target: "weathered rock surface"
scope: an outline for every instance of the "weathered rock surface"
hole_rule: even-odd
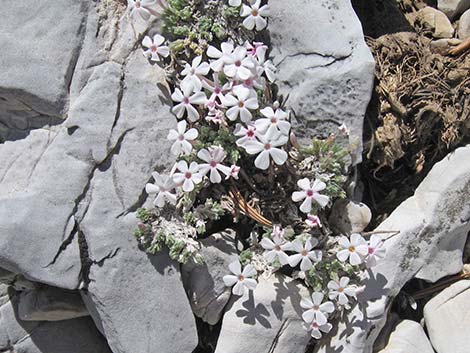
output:
[[[235,231],[228,229],[226,231],[214,234],[201,241],[202,248],[200,253],[204,258],[204,264],[197,264],[189,263],[182,266],[182,277],[191,306],[194,314],[209,324],[214,325],[220,320],[223,310],[230,298],[231,294],[231,289],[225,286],[222,277],[226,275],[229,264],[238,259],[238,254],[235,243]]]
[[[242,297],[232,296],[223,319],[221,331],[217,344],[216,353],[244,353],[248,352],[269,353],[304,352],[310,339],[310,334],[304,330],[301,317],[302,311],[299,303],[301,298],[309,295],[308,290],[297,282],[281,275],[276,275],[266,279],[260,278],[258,285],[254,291],[245,293]]]
[[[38,289],[20,292],[18,300],[18,315],[21,320],[26,321],[56,321],[72,319],[89,315],[88,311],[85,306],[78,291],[70,291],[48,286],[43,286]]]
[[[460,18],[458,26],[457,34],[460,39],[465,39],[470,38],[470,10],[467,10]]]
[[[445,13],[451,20],[453,20],[458,16],[470,8],[470,0],[438,0],[437,3],[438,9]]]
[[[58,83],[53,77],[66,74],[51,72],[51,92],[35,86],[36,82],[49,80],[48,72],[34,61],[28,64],[28,73],[15,86],[13,81],[4,91],[13,95],[29,86],[37,103],[54,102],[44,107],[46,113],[57,114],[64,122],[53,127],[46,126],[32,131],[22,139],[0,143],[0,267],[34,281],[70,290],[82,289],[87,307],[100,330],[105,333],[113,352],[154,352],[156,346],[161,353],[190,352],[198,345],[194,318],[180,278],[179,268],[164,252],[158,256],[148,256],[138,249],[132,234],[138,223],[134,213],[145,200],[144,187],[154,169],[164,169],[170,163],[169,142],[165,141],[168,130],[176,125],[176,120],[170,113],[165,92],[160,89],[164,72],[156,66],[150,66],[143,56],[133,27],[119,2],[86,2],[88,9],[75,2],[67,1],[56,7],[43,0],[22,2],[29,11],[8,12],[10,27],[15,13],[15,23],[29,23],[29,15],[39,9],[46,9],[51,17],[64,19],[64,24],[71,22],[72,29],[62,29],[63,37],[33,37],[35,44],[46,48],[54,39],[64,53],[76,52],[67,79]],[[31,25],[37,33],[50,31],[51,24],[36,16]],[[2,56],[9,66],[16,65],[14,56]],[[1,32],[0,41],[8,40],[9,36]],[[68,69],[70,61],[60,58]],[[67,37],[69,32],[75,33],[72,38]],[[56,55],[48,51],[47,58]]]
[[[348,323],[341,323],[338,328],[339,335],[328,339],[316,348],[316,352],[334,352],[341,348],[343,353],[371,353],[375,339],[386,321],[388,307],[393,299],[407,282],[414,277],[434,282],[447,275],[458,273],[462,268],[462,255],[464,246],[470,227],[470,166],[470,145],[457,149],[435,165],[417,189],[414,196],[403,202],[376,230],[381,231],[400,231],[400,233],[385,240],[386,256],[369,274],[365,290],[359,298],[364,304],[364,311],[357,308],[348,316]]]
[[[334,203],[329,219],[329,223],[333,230],[339,233],[345,234],[358,233],[363,231],[371,221],[372,214],[368,206],[363,203],[344,199],[340,199]]]
[[[387,346],[378,353],[409,353],[413,352],[428,353],[435,353],[421,325],[415,321],[405,320],[400,322],[392,333]]]
[[[430,6],[426,6],[410,16],[413,23],[418,22],[425,28],[431,30],[434,38],[452,38],[454,33],[454,29],[448,17],[442,12]]]
[[[283,0],[270,0],[271,18],[268,27],[271,37],[273,62],[278,68],[278,78],[279,92],[287,98],[287,104],[294,114],[293,119],[295,133],[308,142],[312,136],[338,133],[338,127],[344,123],[349,130],[349,142],[353,152],[353,164],[361,162],[363,118],[372,93],[375,63],[371,53],[364,41],[361,25],[349,1],[342,2],[299,0],[290,1],[288,7]]]
[[[2,51],[0,62],[2,69],[0,73],[0,141],[21,138],[27,135],[29,130],[39,128],[48,124],[57,124],[63,120],[68,102],[67,92],[82,43],[89,1],[66,0],[52,6],[47,0],[17,2],[12,6],[5,6],[2,12],[2,20],[0,24],[0,44]]]
[[[81,318],[56,322],[42,321],[30,322],[32,321],[23,321],[18,317],[17,298],[13,293],[11,300],[0,306],[0,352],[37,353],[111,353],[106,341],[98,331],[90,318]]]
[[[434,347],[437,353],[463,353],[469,351],[468,330],[470,323],[470,318],[468,314],[470,310],[470,280],[462,280],[452,285],[444,290],[429,301],[424,308],[424,317],[429,336]]]

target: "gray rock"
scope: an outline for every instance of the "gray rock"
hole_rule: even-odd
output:
[[[124,6],[117,1],[87,2],[90,7],[86,15],[86,24],[80,28],[80,54],[74,65],[72,80],[67,81],[65,96],[69,102],[65,107],[67,119],[60,125],[33,130],[24,139],[0,143],[0,267],[33,281],[71,290],[81,288],[87,307],[99,329],[106,334],[113,352],[154,352],[156,346],[160,352],[191,352],[198,343],[194,318],[180,278],[178,265],[170,261],[166,253],[151,257],[139,250],[133,235],[138,223],[134,213],[145,200],[144,188],[154,169],[165,169],[171,162],[167,132],[176,125],[162,87],[164,74],[160,68],[148,64],[141,52],[134,28],[123,13]],[[73,17],[75,6],[68,6],[58,8],[61,18]],[[48,31],[50,24],[35,23],[35,31]],[[30,74],[20,84],[29,85],[38,76]],[[27,1],[31,12],[44,2]],[[19,16],[17,22],[28,23],[28,18]],[[49,42],[37,39],[46,48]],[[37,68],[31,62],[31,71]],[[11,86],[7,91],[16,92]]]
[[[349,128],[349,143],[353,153],[353,164],[361,163],[363,118],[372,93],[375,63],[371,53],[364,40],[361,25],[349,1],[333,2],[326,0],[311,1],[307,0],[291,0],[288,7],[283,0],[270,0],[271,15],[268,27],[271,37],[273,62],[278,68],[278,77],[279,93],[287,97],[287,106],[294,112],[293,123],[295,133],[299,135],[302,141],[308,143],[313,136],[321,135],[326,136],[330,133],[338,133],[338,127],[344,123]]]
[[[0,307],[0,351],[4,352],[33,353],[101,353],[111,353],[106,341],[97,330],[90,318],[82,318],[56,322],[34,322],[22,321],[18,316],[17,299],[14,294],[12,299]]]
[[[405,320],[399,323],[391,335],[387,346],[378,353],[409,353],[413,352],[428,353],[435,353],[421,325],[415,321]]]
[[[73,75],[74,67],[80,51],[88,5],[87,1],[66,0],[52,6],[47,0],[29,0],[16,3],[12,6],[6,6],[2,12],[2,21],[0,25],[0,44],[2,48],[0,80],[0,127],[0,140],[23,138],[30,130],[52,124],[58,124],[64,119],[68,101],[68,88]],[[31,12],[36,15],[31,18]]]
[[[363,203],[344,199],[340,199],[334,203],[329,219],[329,224],[336,232],[344,234],[358,233],[363,231],[371,221],[372,214],[368,206]]]
[[[386,256],[376,267],[372,268],[366,281],[365,291],[359,296],[359,300],[364,303],[362,310],[356,307],[348,317],[347,321],[340,324],[338,328],[338,335],[331,338],[324,344],[316,348],[315,352],[335,352],[335,349],[341,349],[346,353],[372,353],[373,344],[386,321],[388,308],[394,298],[408,281],[415,277],[433,282],[445,276],[460,272],[462,268],[462,255],[464,246],[470,227],[470,206],[467,202],[470,198],[470,145],[457,149],[435,165],[417,189],[414,195],[402,203],[376,230],[381,231],[399,231],[400,233],[385,240]]]
[[[85,316],[90,316],[84,304],[78,291],[70,291],[48,286],[41,286],[40,288],[33,290],[21,292],[19,295],[18,314],[19,318],[24,321],[56,321],[72,319]]]
[[[468,9],[470,8],[470,0],[438,0],[437,5],[438,9],[445,13],[451,20],[453,20],[464,12]]]
[[[411,18],[414,23],[419,22],[423,27],[432,31],[434,38],[452,38],[454,33],[454,29],[448,17],[442,12],[436,9],[429,6],[427,6],[410,15]]]
[[[379,352],[387,346],[390,336],[395,329],[398,324],[401,320],[398,314],[393,312],[389,312],[387,316],[386,322],[374,343],[373,352]]]
[[[223,281],[223,277],[227,274],[229,264],[238,259],[238,252],[235,245],[235,231],[228,229],[226,231],[214,234],[201,241],[202,247],[200,252],[204,259],[204,264],[199,264],[189,263],[182,266],[182,277],[191,306],[194,314],[209,324],[214,325],[220,320],[223,310],[230,298],[231,294],[231,289],[226,287]]]
[[[470,38],[470,10],[467,10],[460,18],[458,26],[457,34],[459,39],[465,39]]]
[[[453,284],[431,299],[424,307],[424,317],[429,336],[434,347],[437,353],[465,353],[469,351],[468,340],[468,328],[470,324],[470,318],[468,314],[470,307],[470,280],[462,280]]]
[[[248,352],[269,353],[304,352],[310,339],[310,334],[304,330],[301,317],[303,311],[299,304],[302,297],[307,297],[310,292],[298,282],[281,275],[275,275],[267,279],[260,278],[258,285],[254,291],[245,293],[242,297],[232,296],[222,322],[222,326],[215,353],[244,353]]]

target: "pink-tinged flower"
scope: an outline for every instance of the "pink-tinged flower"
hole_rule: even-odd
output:
[[[135,19],[140,17],[142,20],[148,21],[152,15],[157,17],[159,14],[157,9],[159,4],[156,0],[128,0],[128,9],[132,18]]]
[[[191,141],[195,140],[198,136],[198,132],[194,127],[186,131],[187,125],[187,121],[183,120],[178,122],[176,131],[175,129],[170,130],[168,136],[168,140],[175,140],[171,148],[171,152],[178,157],[182,153],[187,155],[191,153],[193,147]]]
[[[208,149],[203,149],[198,152],[197,156],[206,163],[201,164],[199,165],[201,173],[205,175],[210,171],[210,181],[213,183],[219,183],[223,180],[219,172],[220,170],[224,175],[228,175],[232,172],[230,168],[221,164],[225,157],[225,153],[222,147],[217,146]]]
[[[386,250],[383,246],[383,242],[380,236],[375,234],[373,234],[370,239],[368,246],[368,251],[366,259],[366,263],[369,268],[375,266],[377,263],[377,261],[385,257]]]
[[[358,265],[362,263],[365,256],[367,256],[369,247],[365,239],[359,234],[355,233],[350,235],[350,240],[345,236],[341,236],[338,241],[338,243],[343,250],[338,251],[336,255],[339,260],[343,262],[347,261],[349,257],[350,265]]]
[[[233,62],[231,57],[234,50],[233,44],[229,42],[223,42],[221,45],[221,50],[219,50],[213,46],[209,45],[206,53],[208,57],[216,60],[211,61],[210,66],[214,72],[221,72],[224,67],[224,65]]]
[[[199,167],[197,163],[192,161],[189,167],[186,161],[179,161],[177,164],[177,169],[181,172],[173,174],[173,180],[178,184],[182,184],[182,188],[184,192],[190,192],[194,190],[195,184],[199,184],[202,180],[202,176],[199,172]]]
[[[314,201],[319,204],[322,208],[326,206],[329,201],[329,197],[325,195],[318,193],[326,188],[326,184],[320,180],[316,179],[312,182],[307,178],[298,180],[297,184],[303,191],[297,191],[292,194],[292,201],[297,202],[304,200],[299,209],[304,213],[309,213],[312,208],[312,202]]]
[[[156,62],[160,61],[160,56],[165,58],[169,56],[170,52],[169,48],[166,46],[162,46],[165,40],[164,36],[157,34],[153,36],[153,39],[148,36],[145,36],[142,42],[143,47],[148,49],[144,51],[144,55],[150,58],[150,60]]]
[[[332,324],[328,323],[321,325],[314,321],[313,321],[308,325],[306,326],[306,330],[311,332],[311,336],[316,339],[320,339],[322,337],[322,333],[329,333],[332,328]]]
[[[209,101],[214,102],[216,101],[216,98],[218,98],[220,102],[223,102],[224,97],[225,98],[224,94],[228,92],[231,89],[229,81],[223,85],[220,82],[218,73],[214,73],[213,76],[213,82],[209,82],[208,80],[203,80],[202,83],[203,87],[211,92],[211,96],[209,97]]]
[[[161,208],[166,204],[164,203],[176,204],[176,194],[172,192],[176,185],[171,177],[162,176],[156,172],[153,172],[152,175],[155,183],[147,183],[145,189],[148,194],[156,194],[156,197],[154,201],[154,205]]]
[[[234,130],[234,135],[240,137],[240,138],[236,140],[236,144],[240,147],[245,145],[246,141],[252,140],[255,141],[258,135],[256,131],[256,126],[252,123],[247,123],[246,127],[241,124],[237,123]]]
[[[181,74],[184,77],[183,82],[187,82],[192,84],[194,91],[201,91],[202,87],[201,77],[206,75],[210,72],[210,67],[208,63],[202,61],[202,55],[194,58],[191,64],[185,62],[185,67]]]
[[[198,120],[200,116],[198,110],[192,105],[204,105],[207,99],[206,95],[202,92],[194,92],[193,85],[187,82],[181,82],[181,90],[177,87],[171,96],[174,102],[181,102],[172,108],[173,113],[175,113],[180,120],[183,116],[185,111],[187,112],[187,116],[189,121],[194,122]]]
[[[276,231],[274,227],[272,235],[272,240],[266,237],[261,240],[260,244],[266,251],[264,255],[266,259],[269,263],[273,263],[277,258],[282,266],[283,266],[289,263],[289,256],[284,252],[292,250],[292,246],[291,243],[286,241],[283,236],[282,237],[283,232],[278,230]]]
[[[255,121],[256,126],[257,130],[264,134],[265,134],[266,138],[273,138],[281,134],[288,136],[290,131],[291,125],[287,120],[289,114],[280,109],[276,109],[275,111],[270,107],[266,107],[260,111],[262,115],[266,117]]]
[[[269,6],[265,5],[260,7],[261,3],[261,0],[256,0],[251,6],[243,5],[240,15],[247,18],[243,21],[243,26],[249,30],[253,30],[255,28],[259,31],[264,29],[267,25],[267,21],[264,17],[269,16]]]
[[[245,48],[239,45],[233,52],[230,56],[226,59],[224,67],[224,72],[227,77],[238,80],[246,80],[252,76],[252,70],[255,66],[253,61],[251,57],[246,56],[247,52]]]
[[[276,165],[281,165],[285,163],[288,157],[288,153],[278,147],[282,146],[286,144],[288,139],[287,137],[282,135],[275,139],[267,139],[260,135],[258,137],[259,141],[257,140],[247,140],[243,146],[247,153],[252,155],[254,154],[258,154],[255,160],[255,166],[261,170],[265,170],[269,168],[271,157]]]
[[[318,216],[310,214],[308,214],[306,219],[305,222],[309,227],[314,228],[322,228],[322,226],[320,218]]]
[[[332,313],[335,309],[333,302],[329,301],[323,302],[324,294],[320,292],[314,292],[311,296],[311,300],[308,298],[302,298],[300,305],[302,308],[306,310],[302,315],[303,320],[308,323],[315,321],[319,326],[323,325],[327,323],[328,314]]]
[[[238,89],[234,89],[234,93],[236,97],[231,94],[227,94],[224,99],[222,103],[227,107],[231,107],[226,112],[227,117],[232,121],[235,121],[239,115],[242,122],[247,122],[252,119],[252,115],[250,110],[255,110],[259,108],[257,97],[255,96],[250,96],[249,91]]]
[[[223,276],[223,279],[225,286],[229,287],[233,286],[232,291],[234,295],[240,296],[244,294],[246,288],[249,290],[254,290],[257,285],[257,281],[251,277],[255,276],[257,272],[254,266],[250,264],[246,265],[243,271],[240,263],[238,260],[229,264],[229,268],[232,274]]]
[[[219,109],[215,108],[216,109],[210,109],[208,116],[206,116],[205,120],[209,122],[212,122],[219,125],[223,123],[225,119],[225,115],[224,112]]]
[[[345,124],[344,123],[338,127],[339,132],[344,136],[348,136],[349,134],[349,130]]]
[[[253,42],[253,44],[249,43],[250,42],[245,42],[245,47],[247,50],[248,55],[252,56],[252,57],[257,59],[260,64],[264,62],[265,60],[265,56],[268,49],[268,46],[261,42]]]
[[[338,281],[331,280],[328,284],[329,292],[329,300],[337,300],[339,305],[346,305],[349,301],[349,297],[356,298],[356,291],[354,287],[348,286],[350,279],[347,277],[343,277]]]
[[[226,177],[225,179],[227,180],[231,177],[237,180],[238,180],[238,176],[240,169],[241,168],[235,165],[232,165],[230,168],[230,172]]]
[[[317,262],[321,261],[322,257],[322,252],[319,250],[313,250],[314,247],[318,245],[318,240],[314,238],[308,238],[304,245],[300,239],[296,239],[291,243],[293,252],[294,251],[298,253],[289,256],[289,263],[291,267],[295,267],[300,263],[300,270],[305,271],[309,270],[313,266],[313,262]]]

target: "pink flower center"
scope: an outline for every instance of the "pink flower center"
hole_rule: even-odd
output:
[[[271,119],[271,123],[276,124],[277,122],[277,118],[273,117]]]
[[[242,61],[238,60],[236,61],[235,62],[235,66],[240,67],[241,66],[241,62]]]
[[[301,251],[301,255],[305,257],[306,256],[308,255],[308,251],[304,249]]]
[[[243,101],[239,101],[238,106],[241,108],[245,107],[244,106],[244,102]]]
[[[369,247],[368,250],[368,254],[373,254],[375,249],[371,247]]]
[[[141,5],[140,1],[135,1],[135,6],[136,8],[140,8],[141,6]]]
[[[214,91],[215,94],[220,94],[221,92],[221,91],[220,87],[216,87]]]
[[[242,281],[246,278],[244,276],[240,274],[239,276],[238,274],[238,280],[241,281]]]
[[[314,194],[313,190],[307,190],[306,194],[308,198],[309,197],[312,197]]]
[[[320,310],[320,306],[318,305],[314,305],[313,308],[313,310],[317,311]]]
[[[192,177],[192,173],[190,172],[186,172],[185,175],[186,180],[187,179],[191,179]]]
[[[248,130],[246,134],[246,136],[250,137],[250,138],[254,136],[254,131],[252,130]]]
[[[254,82],[252,78],[250,78],[244,81],[244,85],[248,87],[252,87]]]
[[[269,143],[265,144],[265,148],[264,146],[265,150],[270,150],[271,149],[271,145]]]
[[[340,293],[344,292],[344,288],[340,287],[340,289],[339,287],[337,291]]]
[[[214,168],[217,166],[217,162],[213,161],[211,161],[210,164],[211,167]]]
[[[150,49],[151,51],[151,52],[155,53],[157,50],[157,46],[155,45],[151,45]]]
[[[317,323],[316,322],[312,322],[311,325],[312,328],[314,329],[318,329],[319,327]]]
[[[281,246],[279,245],[277,245],[273,248],[277,251],[281,251]]]
[[[183,99],[183,103],[185,104],[189,104],[189,98],[188,97],[184,97]]]
[[[258,9],[253,9],[252,12],[252,16],[256,17],[257,15],[258,17]]]
[[[183,141],[185,139],[183,134],[181,134],[178,136],[178,140]]]

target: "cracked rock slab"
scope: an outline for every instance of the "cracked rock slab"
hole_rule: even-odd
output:
[[[269,279],[259,278],[259,283],[254,291],[246,291],[242,297],[232,295],[222,322],[222,326],[215,353],[244,353],[248,352],[269,353],[304,352],[310,339],[310,334],[303,327],[303,323],[301,318],[302,310],[299,303],[302,297],[306,297],[310,294],[307,289],[298,282],[281,275],[273,275]]]
[[[413,352],[428,353],[435,353],[426,335],[422,326],[417,322],[409,320],[404,320],[398,324],[392,333],[386,347],[377,353],[409,353]]]
[[[353,155],[353,164],[361,163],[363,118],[372,93],[375,63],[371,53],[364,40],[361,25],[349,1],[317,0],[291,0],[288,7],[283,0],[270,0],[271,15],[268,27],[271,39],[273,63],[278,67],[278,77],[279,93],[288,98],[286,104],[294,113],[293,122],[294,132],[307,144],[313,136],[327,136],[331,133],[338,133],[338,127],[344,123],[349,128],[349,142]]]

